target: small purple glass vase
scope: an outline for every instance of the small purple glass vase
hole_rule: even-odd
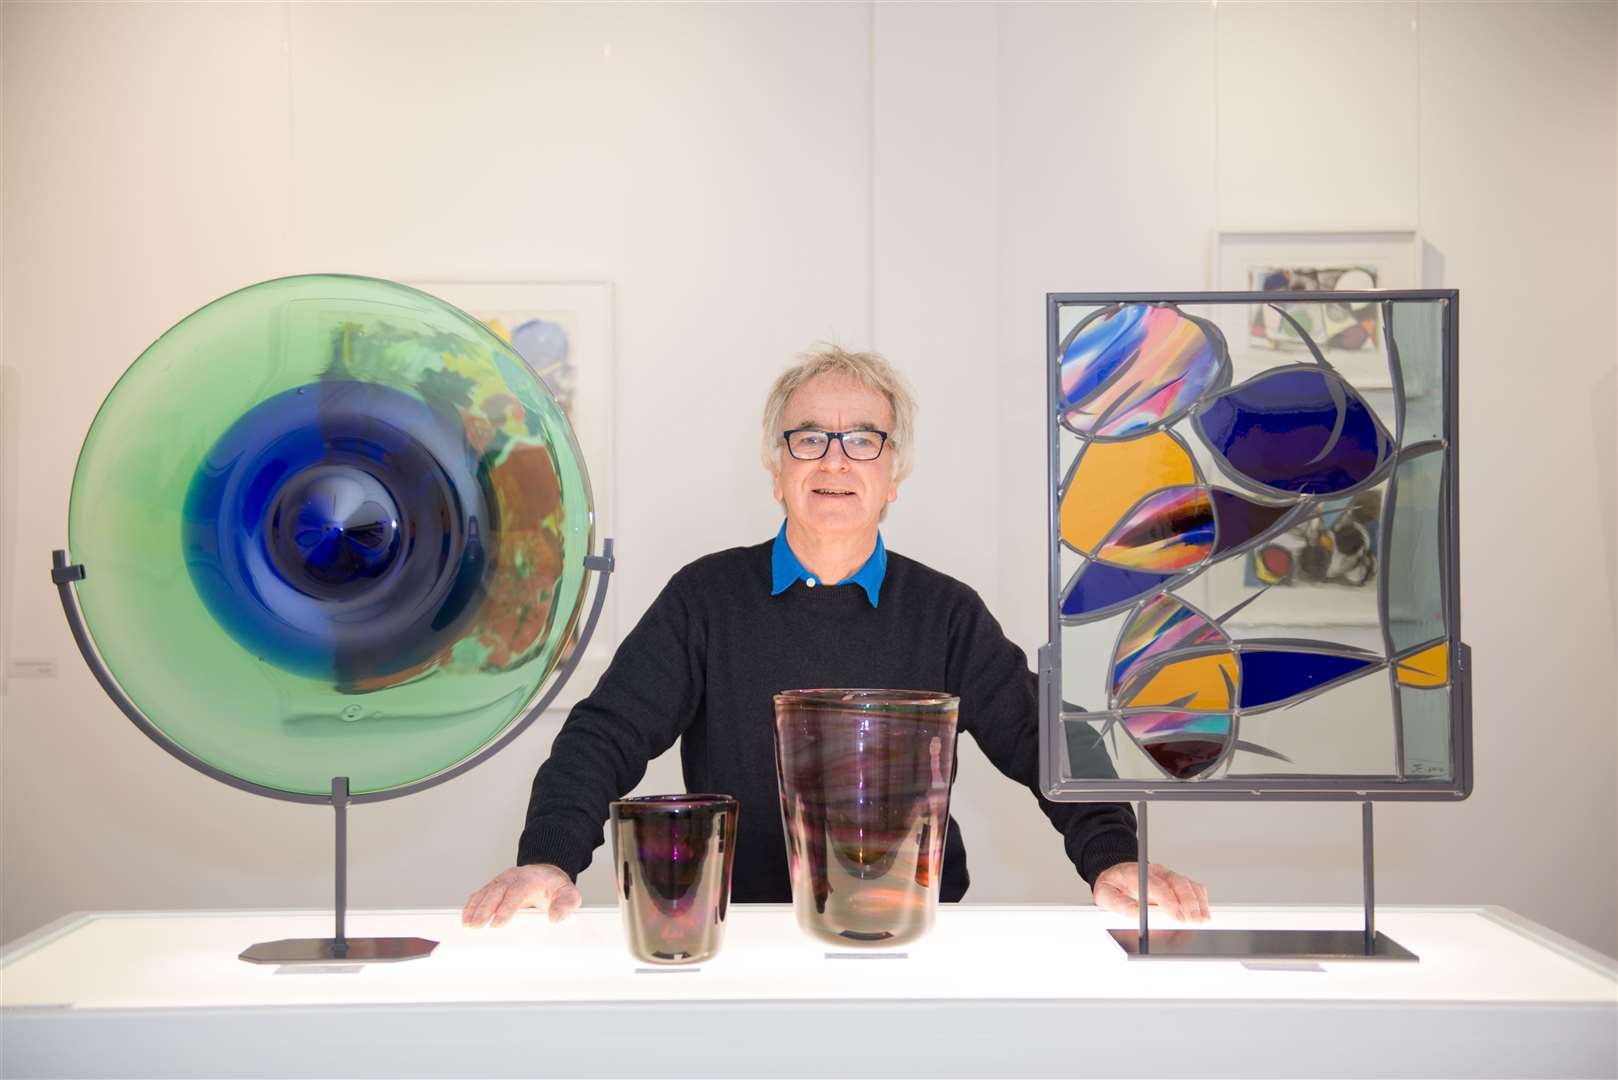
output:
[[[776,756],[794,905],[799,925],[812,936],[844,946],[888,947],[903,944],[922,936],[933,924],[940,884],[959,699],[942,693],[892,690],[823,689],[786,691],[776,695]]]
[[[739,802],[731,796],[710,794],[677,794],[639,797],[612,802],[610,812],[619,904],[630,951],[637,959],[654,964],[698,964],[719,953],[730,896]]]

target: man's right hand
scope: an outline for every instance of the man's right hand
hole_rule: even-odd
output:
[[[583,899],[569,876],[558,867],[548,864],[514,866],[504,871],[468,898],[462,912],[462,926],[473,928],[505,926],[521,908],[532,907],[548,913],[550,922],[559,923],[581,905]]]

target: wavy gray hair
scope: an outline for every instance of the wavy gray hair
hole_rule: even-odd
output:
[[[890,457],[894,483],[905,480],[913,466],[913,436],[917,406],[914,394],[907,380],[883,356],[870,352],[851,352],[834,345],[825,345],[801,355],[796,364],[782,373],[772,386],[764,407],[761,449],[763,464],[773,475],[779,471],[784,444],[782,437],[784,411],[787,401],[796,390],[819,376],[831,374],[844,376],[886,397],[893,417],[884,454]]]

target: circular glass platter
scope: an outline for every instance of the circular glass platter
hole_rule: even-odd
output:
[[[77,594],[96,647],[126,693],[167,737],[196,758],[243,781],[279,791],[318,796],[344,775],[353,794],[394,790],[448,769],[472,756],[517,719],[574,644],[594,537],[589,481],[564,409],[512,346],[464,312],[418,290],[376,279],[315,274],[268,281],[225,296],[182,320],[148,348],[113,388],[90,427],[74,474],[69,527],[71,558],[86,568]]]

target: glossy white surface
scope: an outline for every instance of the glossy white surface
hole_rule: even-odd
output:
[[[1087,907],[945,907],[932,934],[895,954],[828,951],[799,931],[787,906],[734,907],[721,956],[697,968],[643,969],[626,952],[616,910],[589,907],[558,927],[531,913],[501,931],[464,931],[451,911],[355,912],[349,918],[350,935],[425,936],[442,942],[429,959],[394,964],[305,968],[256,967],[236,958],[252,942],[330,933],[329,914],[268,912],[96,913],[72,916],[8,947],[0,968],[4,1075],[518,1075],[538,1070],[583,1075],[759,1075],[790,1059],[803,1071],[898,1075],[1113,1075],[1138,1071],[1150,1031],[1174,1031],[1174,1040],[1150,1039],[1150,1073],[1201,1075],[1607,1075],[1615,1068],[1618,984],[1613,962],[1497,908],[1379,908],[1377,927],[1420,955],[1419,963],[1341,962],[1262,970],[1222,961],[1128,961],[1104,931],[1128,922]],[[1214,912],[1220,928],[1356,928],[1356,908],[1231,908]]]
[[[1326,964],[1323,971],[1255,970],[1229,962],[1128,961],[1103,929],[1133,924],[1090,907],[945,907],[932,934],[900,951],[905,957],[878,959],[876,952],[828,950],[799,931],[787,906],[739,905],[732,910],[721,955],[694,970],[664,968],[647,975],[626,950],[616,909],[588,907],[558,926],[529,911],[502,930],[466,930],[450,911],[355,912],[348,919],[350,936],[422,936],[441,942],[431,958],[316,977],[238,961],[237,954],[251,943],[283,938],[330,936],[331,916],[311,913],[108,913],[77,916],[44,939],[9,952],[0,969],[0,1004],[15,1006],[68,1005],[77,1009],[366,1003],[828,999],[1115,1000],[1124,999],[1549,1002],[1613,1003],[1618,990],[1614,975],[1568,953],[1551,949],[1504,916],[1485,909],[1379,909],[1377,927],[1419,955],[1417,964],[1347,962]],[[1361,913],[1351,908],[1220,908],[1213,925],[1224,928],[1355,929]]]

